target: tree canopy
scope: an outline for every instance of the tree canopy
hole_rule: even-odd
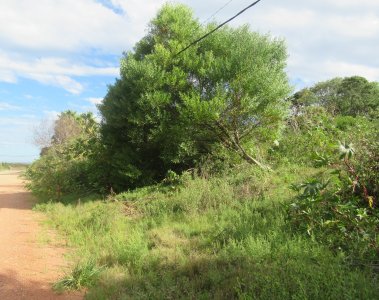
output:
[[[370,82],[365,78],[358,76],[351,76],[353,77],[337,78],[317,83],[313,87],[303,89],[293,95],[291,98],[292,104],[296,107],[315,105],[322,106],[332,115],[367,116],[375,115],[379,109],[379,84],[376,82]]]
[[[255,144],[275,139],[287,110],[285,99],[290,90],[285,70],[287,55],[283,41],[253,32],[246,26],[236,28],[226,27],[218,31],[203,41],[177,56],[176,54],[196,37],[213,28],[216,24],[201,25],[190,9],[183,5],[165,5],[151,22],[148,34],[137,43],[133,51],[125,53],[121,63],[121,78],[112,85],[99,108],[103,118],[102,133],[104,142],[113,159],[113,163],[123,179],[128,181],[143,177],[147,180],[161,176],[169,169],[181,170],[192,166],[202,155],[212,153],[215,147],[220,146],[233,151],[248,161],[261,165],[249,150]]]

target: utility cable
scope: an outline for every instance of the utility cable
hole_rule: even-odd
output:
[[[216,27],[216,28],[210,31],[201,37],[194,41],[184,48],[174,55],[174,57],[178,56],[179,55],[188,49],[192,46],[196,44],[215,32],[216,31],[228,23],[236,18],[247,10],[259,3],[262,0],[258,0],[249,5],[232,17]]]
[[[233,1],[234,0],[230,0],[226,3],[211,15],[206,19],[200,23],[199,21],[199,23],[194,31],[198,30],[201,26],[203,26],[211,19],[215,16],[223,9]],[[193,37],[192,35],[191,39]]]
[[[215,16],[222,10],[232,2],[234,0],[230,0],[221,7],[214,13],[204,21],[201,24],[203,25],[213,18]]]

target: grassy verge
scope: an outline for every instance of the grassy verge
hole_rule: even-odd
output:
[[[257,173],[249,168],[243,168],[221,178],[209,178],[183,179],[181,184],[168,186],[153,186],[122,194],[104,200],[82,199],[80,203],[72,198],[64,203],[41,203],[35,208],[47,214],[49,224],[57,229],[65,237],[72,249],[71,258],[74,263],[73,271],[55,285],[59,289],[89,287],[87,299],[379,299],[379,292],[374,276],[365,270],[348,268],[343,262],[343,255],[336,256],[315,241],[291,232],[286,222],[285,206],[294,195],[288,188],[290,183],[302,181],[306,175],[315,174],[317,170],[295,167],[291,167],[268,173]]]
[[[0,162],[0,171],[7,170],[11,169],[10,168],[10,164],[6,163],[4,163]]]
[[[10,163],[0,162],[0,171],[4,170],[17,169],[25,169],[28,165],[29,164],[19,163]]]

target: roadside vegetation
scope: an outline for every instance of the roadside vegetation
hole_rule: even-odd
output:
[[[284,70],[287,56],[283,41],[252,32],[245,26],[238,28],[226,27],[178,56],[175,55],[196,37],[214,28],[216,24],[201,25],[184,5],[165,5],[151,22],[147,35],[122,59],[120,69],[121,77],[112,85],[99,108],[102,120],[99,124],[91,114],[80,114],[70,111],[62,112],[52,128],[52,135],[41,143],[41,157],[27,169],[28,187],[40,200],[35,209],[46,214],[48,224],[61,234],[70,249],[71,271],[55,284],[56,290],[88,288],[86,299],[378,299],[379,241],[379,84],[358,76],[332,79],[291,94],[291,88]]]
[[[30,164],[22,163],[12,163],[0,162],[0,171],[4,170],[17,169],[24,169],[28,167],[29,165]]]
[[[11,167],[10,166],[8,163],[4,163],[0,162],[0,170],[7,170]]]

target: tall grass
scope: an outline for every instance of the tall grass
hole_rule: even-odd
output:
[[[83,201],[70,204],[48,203],[37,205],[37,209],[46,212],[49,224],[58,229],[72,249],[73,272],[61,280],[58,287],[77,288],[84,286],[90,287],[86,299],[379,299],[379,292],[374,275],[367,270],[350,268],[344,264],[343,255],[335,256],[326,248],[315,241],[292,232],[286,222],[285,206],[294,196],[287,186],[291,183],[300,181],[306,176],[315,174],[317,170],[295,167],[280,169],[271,173],[259,173],[246,166],[235,170],[229,175],[207,179],[200,178],[184,179],[181,184],[168,186],[157,185],[121,194],[115,197],[96,201]]]

